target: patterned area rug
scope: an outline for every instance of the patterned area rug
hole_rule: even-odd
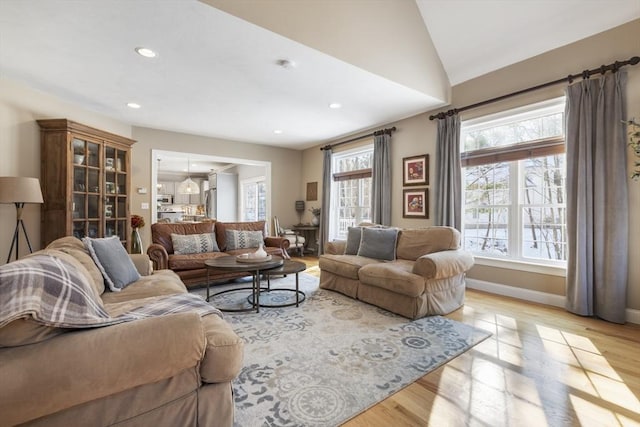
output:
[[[308,297],[298,307],[262,308],[259,313],[225,313],[225,318],[245,341],[244,367],[233,385],[236,406],[235,425],[244,427],[263,426],[336,426],[351,418],[486,339],[490,334],[468,325],[439,316],[425,318],[413,321],[331,291],[319,289],[317,277],[300,273],[300,288]],[[214,305],[221,303],[244,305],[249,291],[227,293],[211,300]],[[295,275],[270,281],[272,288],[293,288]],[[295,297],[293,292],[273,293],[274,303]],[[213,292],[248,284],[238,283],[233,285],[213,288]],[[197,290],[197,294],[204,295],[204,290]],[[263,294],[261,302],[268,300]]]

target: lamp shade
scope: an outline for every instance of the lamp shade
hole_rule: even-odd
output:
[[[187,179],[181,182],[178,186],[178,193],[181,194],[199,194],[200,190],[198,184],[189,178],[187,178]]]
[[[295,202],[295,207],[296,211],[301,212],[303,212],[305,209],[305,202],[301,200],[299,200]]]
[[[38,178],[26,177],[0,177],[0,203],[43,203],[43,198]]]

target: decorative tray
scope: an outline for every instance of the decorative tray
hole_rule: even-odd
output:
[[[236,262],[247,263],[257,263],[269,261],[273,258],[270,254],[265,257],[248,257],[253,254],[243,254],[236,256]]]

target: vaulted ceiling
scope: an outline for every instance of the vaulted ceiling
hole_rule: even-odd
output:
[[[491,0],[207,0],[106,0],[98,2],[62,0],[0,0],[0,77],[15,80],[83,107],[134,125],[228,139],[301,149],[449,104],[451,86],[640,17],[640,0],[541,0],[519,1]],[[159,56],[145,59],[134,51],[136,47],[152,48]],[[128,108],[130,101],[141,105],[139,109]],[[328,108],[331,103],[339,103],[341,108]]]

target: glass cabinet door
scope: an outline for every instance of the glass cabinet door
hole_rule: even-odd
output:
[[[110,236],[117,235],[125,246],[127,241],[128,201],[128,197],[127,160],[128,152],[106,145],[105,147],[104,164],[105,187],[104,189],[106,197],[105,210],[105,236]]]
[[[101,145],[75,137],[72,141],[73,155],[72,159],[73,177],[72,218],[73,224],[72,228],[74,236],[80,238],[88,236],[95,237],[100,235],[99,221],[100,215],[100,199],[99,194],[100,184],[99,161]]]

